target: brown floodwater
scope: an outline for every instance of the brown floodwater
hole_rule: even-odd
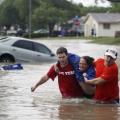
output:
[[[40,78],[43,75],[47,72],[52,63],[29,64],[25,64],[23,63],[24,70],[8,71],[0,71],[0,120],[120,120],[120,105],[104,105],[94,104],[91,100],[85,99],[62,99],[58,88],[57,77],[54,83],[51,79],[46,83],[42,85],[33,93],[31,93],[30,89],[32,85],[34,85]],[[106,45],[100,45],[88,43],[84,40],[37,40],[51,48],[54,53],[55,53],[58,47],[63,46],[67,48],[69,52],[74,53],[75,53],[81,56],[85,55],[89,55],[95,58],[102,57],[103,57],[105,50],[112,46]],[[119,65],[119,69],[120,67],[120,57],[119,55],[117,62]],[[116,47],[120,52],[120,47],[118,46],[113,46],[111,47]],[[120,77],[120,71],[119,73],[119,79]]]

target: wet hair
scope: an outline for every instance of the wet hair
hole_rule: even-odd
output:
[[[56,53],[57,55],[59,54],[66,53],[64,54],[68,55],[68,52],[66,48],[62,47],[61,47],[57,49]]]
[[[94,62],[94,58],[89,56],[83,56],[80,58],[83,58],[86,62],[88,66],[88,67],[95,64],[92,63]]]

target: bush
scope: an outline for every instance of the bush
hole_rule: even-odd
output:
[[[31,38],[35,38],[44,37],[48,37],[49,35],[50,34],[42,33],[32,33],[31,36]],[[29,36],[29,34],[27,33],[23,35],[24,37],[28,38]]]

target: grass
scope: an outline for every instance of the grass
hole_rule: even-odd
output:
[[[94,37],[90,38],[86,38],[92,40],[91,42],[93,43],[102,44],[116,45],[120,45],[120,36],[119,38],[105,37]]]

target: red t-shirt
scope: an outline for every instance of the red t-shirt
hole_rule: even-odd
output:
[[[74,98],[83,97],[83,92],[79,84],[76,79],[72,66],[70,64],[66,65],[63,69],[60,65],[61,64],[56,65],[58,66],[60,72],[58,73],[55,72],[54,66],[52,66],[47,74],[49,77],[49,79],[50,77],[53,81],[58,74],[58,82],[60,91],[63,97],[68,98],[72,97]]]
[[[105,66],[104,63],[104,59],[101,58],[99,59],[95,62],[96,70],[96,77],[100,77],[106,81],[106,82],[100,85],[97,85],[96,88],[95,98],[96,100],[105,101],[111,101],[119,98],[119,94],[118,79],[118,68],[115,62],[113,65],[109,66]]]

